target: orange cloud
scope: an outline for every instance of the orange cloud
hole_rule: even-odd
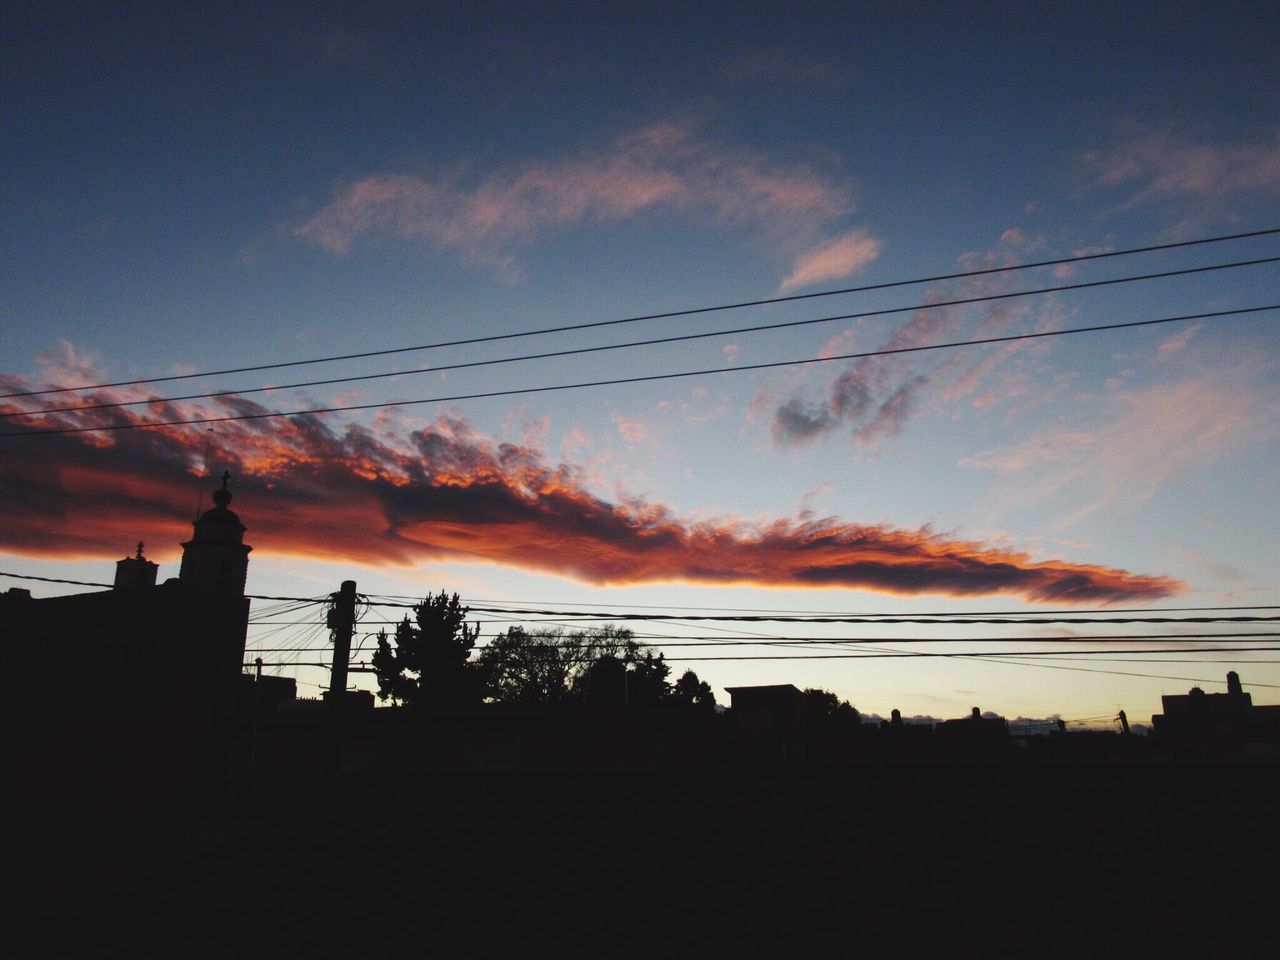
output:
[[[1023,553],[915,530],[807,517],[755,524],[733,519],[695,522],[679,517],[662,505],[639,500],[613,504],[588,491],[574,465],[550,465],[538,449],[487,440],[459,418],[442,417],[396,442],[379,438],[362,426],[307,416],[221,424],[212,462],[235,475],[236,506],[250,530],[250,541],[262,552],[326,557],[363,565],[410,564],[432,559],[473,560],[520,567],[602,584],[675,582],[859,589],[897,594],[1012,595],[1035,601],[1099,603],[1153,599],[1180,589],[1177,581],[1094,565],[1032,560]],[[112,433],[7,438],[0,446],[0,549],[39,556],[117,556],[141,538],[157,549],[188,534],[204,437],[199,429],[163,428]],[[46,426],[92,425],[100,412],[54,417]],[[261,411],[247,400],[219,400],[221,410]],[[13,428],[35,431],[34,420],[7,420]]]

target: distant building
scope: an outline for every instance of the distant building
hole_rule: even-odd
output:
[[[1233,670],[1227,674],[1227,693],[1209,694],[1195,686],[1185,695],[1166,695],[1162,697],[1163,713],[1152,716],[1153,731],[1162,741],[1239,741],[1280,739],[1280,706],[1255,706],[1249,693],[1244,692],[1238,674]]]
[[[731,697],[732,717],[740,730],[755,733],[781,733],[794,732],[800,728],[803,718],[803,696],[800,690],[791,684],[725,688]]]
[[[146,559],[139,543],[134,556],[118,561],[113,590],[36,599],[25,589],[0,595],[0,618],[12,671],[25,681],[6,690],[6,705],[14,712],[11,790],[20,801],[43,804],[129,804],[192,796],[225,774],[247,632],[249,600],[243,596],[249,546],[243,543],[245,528],[229,507],[231,496],[225,475],[214,505],[194,522],[194,536],[185,544],[180,576],[157,585],[157,565]]]
[[[984,716],[979,708],[975,706],[968,717],[941,721],[935,729],[936,736],[944,747],[994,747],[1008,743],[1008,723],[1002,716]]]

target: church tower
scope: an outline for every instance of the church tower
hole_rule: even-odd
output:
[[[233,495],[227,488],[231,474],[224,472],[220,489],[213,493],[214,506],[195,521],[193,539],[184,543],[179,580],[206,594],[223,597],[243,597],[245,588],[249,553],[253,547],[242,543],[246,528],[228,507]]]

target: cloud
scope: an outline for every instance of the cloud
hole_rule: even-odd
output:
[[[467,258],[513,270],[517,248],[551,231],[583,223],[618,221],[649,213],[678,213],[732,228],[750,227],[787,254],[815,242],[830,224],[847,215],[853,207],[850,189],[807,165],[776,162],[746,148],[722,144],[700,136],[690,124],[655,124],[619,138],[603,148],[476,177],[464,169],[443,169],[428,173],[378,173],[339,187],[331,201],[292,232],[333,254],[344,254],[365,238],[387,237],[458,253]]]
[[[92,383],[100,379],[96,374],[96,368],[99,358],[97,354],[82,352],[66,339],[60,339],[56,347],[43,351],[36,356],[36,363],[43,377],[54,384],[65,385],[74,385],[78,383]]]
[[[857,358],[820,388],[818,397],[798,387],[781,399],[768,397],[775,405],[770,420],[770,438],[776,446],[799,449],[837,430],[845,430],[857,444],[874,445],[902,432],[920,411],[934,408],[930,398],[942,398],[937,407],[955,413],[956,401],[972,395],[972,408],[993,406],[1008,398],[1028,399],[1043,381],[1042,371],[1027,372],[1050,347],[1046,342],[1017,342],[994,348],[963,349],[947,353],[894,353],[957,339],[980,338],[1009,332],[1020,324],[1041,332],[1063,326],[1065,320],[1058,300],[1050,294],[1031,305],[1003,300],[980,306],[922,308],[877,345],[889,354]],[[1020,229],[1004,230],[999,244],[991,250],[968,253],[958,259],[962,269],[971,270],[1016,264],[1042,241],[1027,238]],[[968,278],[957,286],[929,290],[925,304],[1009,292],[1019,281],[1008,276],[988,275]],[[828,359],[854,351],[855,327],[831,337],[816,354]],[[759,396],[751,414],[758,419],[765,400]]]
[[[1120,141],[1109,149],[1087,152],[1080,159],[1095,188],[1125,191],[1119,210],[1145,204],[1158,204],[1185,211],[1185,220],[1178,226],[1182,233],[1215,220],[1233,219],[1243,211],[1242,204],[1255,197],[1280,195],[1280,128],[1249,141],[1224,142],[1198,138],[1178,127],[1127,123]]]
[[[626,443],[642,443],[648,439],[647,429],[643,420],[639,418],[628,418],[615,412],[611,415],[620,436]]]
[[[568,463],[550,464],[539,449],[483,438],[458,416],[443,416],[398,438],[376,435],[361,425],[302,416],[220,424],[212,461],[215,472],[228,467],[234,476],[235,503],[259,552],[329,558],[356,565],[412,564],[443,559],[506,565],[605,585],[676,582],[857,589],[896,594],[1009,595],[1039,602],[1094,604],[1151,600],[1180,590],[1179,582],[1096,565],[1032,560],[1024,553],[920,530],[813,517],[752,522],[731,518],[696,521],[680,517],[665,505],[633,497],[613,503],[588,491],[578,468]],[[0,549],[46,557],[114,557],[141,538],[162,556],[160,544],[176,544],[187,535],[205,435],[200,429],[160,428],[113,433],[10,438],[0,445]],[[250,413],[264,409],[246,399],[224,398],[203,409]],[[108,415],[102,412],[51,418],[60,425],[106,423]],[[4,377],[5,391],[21,389],[22,380]],[[22,429],[22,418],[6,422]]]
[[[1235,584],[1252,581],[1253,577],[1245,571],[1234,565],[1214,560],[1195,551],[1184,547],[1173,547],[1170,551],[1171,555],[1178,560],[1198,566],[1204,570],[1216,580],[1225,583]]]
[[[590,436],[582,427],[574,425],[565,436],[561,446],[561,459],[566,460],[573,460],[583,451],[592,446],[592,440]]]
[[[960,466],[1018,475],[1006,499],[1021,502],[1051,502],[1071,505],[1070,512],[1061,517],[1053,529],[1061,530],[1110,505],[1141,502],[1149,498],[1174,476],[1276,434],[1280,428],[1280,402],[1274,390],[1258,386],[1259,364],[1242,363],[1229,375],[1214,374],[1135,390],[1118,390],[1108,398],[1110,420],[1091,429],[1059,422],[1017,444],[985,451],[960,460]]]
[[[1192,340],[1201,328],[1203,324],[1194,324],[1176,335],[1161,342],[1157,347],[1157,354],[1162,357],[1171,355],[1180,351]]]
[[[913,372],[908,361],[892,356],[862,357],[831,380],[825,388],[826,400],[818,403],[796,395],[784,400],[775,408],[770,431],[773,442],[786,448],[804,446],[843,426],[850,426],[856,439],[866,444],[900,431],[916,408],[920,394],[929,382],[928,375]],[[881,349],[890,350],[913,347],[937,341],[953,328],[957,317],[950,309],[921,310],[882,344]]]
[[[849,232],[802,254],[797,258],[791,272],[782,282],[779,289],[782,294],[800,287],[846,277],[873,261],[879,254],[881,242],[861,229]]]

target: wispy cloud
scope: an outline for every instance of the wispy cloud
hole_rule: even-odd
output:
[[[1254,139],[1227,141],[1197,136],[1174,126],[1157,126],[1128,123],[1114,146],[1082,154],[1081,161],[1095,188],[1125,190],[1121,210],[1141,204],[1160,203],[1182,210],[1187,228],[1207,220],[1227,218],[1240,212],[1240,203],[1258,195],[1275,196],[1280,193],[1280,128]]]
[[[571,463],[550,464],[540,449],[483,438],[458,416],[444,416],[398,437],[312,416],[222,424],[213,461],[235,474],[236,503],[261,552],[333,558],[356,564],[412,564],[440,559],[496,563],[603,584],[682,582],[861,589],[897,594],[1012,595],[1033,601],[1096,603],[1153,599],[1181,589],[1176,581],[1096,565],[1034,560],[1024,553],[932,532],[806,516],[751,522],[731,517],[698,521],[678,516],[668,506],[633,496],[610,502],[587,489],[580,470]],[[140,538],[157,545],[178,543],[186,533],[204,434],[198,429],[161,428],[105,435],[65,435],[7,441],[0,449],[0,548],[33,555],[111,557]],[[207,409],[252,413],[263,409],[244,399],[224,398]],[[65,425],[102,422],[106,415],[89,413],[52,418]],[[20,390],[23,381],[4,377],[5,387]]]
[[[1188,327],[1177,334],[1159,343],[1157,347],[1157,355],[1163,357],[1170,356],[1183,350],[1197,334],[1203,325],[1198,323]]]
[[[81,350],[65,339],[61,339],[55,347],[43,351],[36,356],[36,363],[43,377],[51,383],[72,386],[81,383],[92,383],[102,378],[97,375],[96,368],[99,358],[96,354]]]
[[[780,292],[785,293],[801,287],[847,277],[873,261],[879,254],[881,242],[864,230],[857,229],[805,252],[798,257],[791,272],[785,277],[780,286]]]
[[[918,412],[928,409],[930,397],[942,396],[951,404],[986,387],[982,397],[973,399],[973,406],[993,405],[1026,384],[1015,385],[1005,376],[996,389],[987,384],[1019,360],[1041,354],[1047,346],[1018,343],[982,351],[961,350],[948,355],[918,354],[863,357],[855,360],[818,390],[793,389],[784,399],[769,398],[776,404],[771,415],[770,438],[778,446],[795,448],[811,444],[836,431],[846,431],[855,442],[868,446],[900,433]],[[931,345],[963,335],[979,337],[1007,330],[1020,322],[1042,331],[1062,324],[1056,299],[1046,297],[1033,308],[1008,302],[970,308],[936,307],[920,310],[879,343],[879,350],[896,351]],[[1041,243],[1013,227],[1003,233],[997,248],[960,257],[961,268],[972,269],[1016,263]],[[926,303],[1007,291],[1015,281],[1001,276],[974,277],[958,287],[932,290],[925,297]],[[851,328],[831,338],[817,353],[823,358],[852,351],[859,328]],[[759,417],[758,401],[752,415]]]
[[[761,230],[784,256],[819,242],[830,226],[852,211],[850,188],[809,165],[779,162],[742,146],[723,144],[703,136],[691,124],[656,124],[614,140],[609,146],[481,175],[461,168],[422,173],[379,173],[339,187],[329,203],[294,229],[295,235],[339,255],[368,237],[389,237],[455,253],[509,270],[520,247],[547,233],[582,223],[620,221],[647,213],[666,212],[695,217],[730,228],[746,226]]]
[[[644,443],[649,438],[645,423],[641,418],[635,417],[629,418],[615,412],[611,416],[621,438],[629,444]]]
[[[1179,473],[1280,431],[1280,400],[1273,391],[1256,385],[1257,371],[1241,365],[1231,376],[1211,375],[1136,390],[1118,390],[1109,400],[1111,415],[1106,423],[1093,427],[1072,426],[1061,422],[1015,445],[988,450],[960,461],[961,466],[1018,475],[1006,498],[1015,502],[1067,505],[1053,529],[1064,530],[1108,506],[1143,502]]]

